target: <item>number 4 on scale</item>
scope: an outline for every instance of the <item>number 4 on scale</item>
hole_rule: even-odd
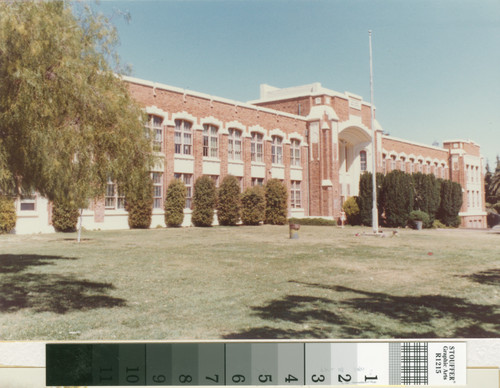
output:
[[[289,373],[288,377],[285,378],[285,382],[289,383],[293,382],[298,381],[298,380],[299,379],[294,376],[290,374]]]

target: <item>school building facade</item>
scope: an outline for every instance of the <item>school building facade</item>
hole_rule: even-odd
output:
[[[133,98],[142,106],[149,119],[147,126],[153,131],[153,149],[159,161],[152,171],[154,186],[154,203],[152,227],[165,226],[163,204],[168,184],[175,178],[183,180],[188,189],[184,225],[191,225],[192,199],[196,179],[204,174],[210,176],[217,186],[228,173],[238,178],[242,191],[254,185],[263,185],[269,178],[278,178],[286,184],[289,195],[289,217],[324,217],[338,220],[343,201],[358,193],[359,175],[366,171],[372,171],[372,148],[371,105],[359,96],[348,92],[340,93],[323,87],[318,83],[282,89],[262,84],[260,90],[260,99],[245,103],[130,77],[123,77]],[[376,171],[386,173],[397,168],[409,173],[422,172],[458,182],[462,185],[464,200],[460,214],[463,227],[486,228],[483,166],[479,145],[469,140],[444,141],[442,147],[431,146],[384,135],[382,126],[375,120],[375,149]],[[88,229],[128,229],[124,198],[114,183],[110,181],[104,198],[95,200],[83,214],[83,226]],[[44,198],[35,195],[17,199],[18,218],[15,233],[51,232],[51,204]]]

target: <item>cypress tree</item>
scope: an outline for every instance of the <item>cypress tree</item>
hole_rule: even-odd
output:
[[[360,176],[359,189],[359,194],[357,199],[359,210],[359,220],[362,225],[371,226],[372,224],[372,207],[373,201],[372,194],[372,174],[369,172],[365,172]],[[385,176],[381,173],[377,173],[376,177],[377,187],[377,203],[379,220],[379,224],[381,223],[383,211],[382,189]]]
[[[269,179],[265,186],[266,204],[266,210],[265,223],[276,225],[284,225],[287,221],[287,190],[285,185],[278,179]]]
[[[254,186],[246,189],[242,195],[241,201],[242,207],[241,219],[244,225],[258,225],[265,220],[266,204],[266,200],[265,193],[264,189],[260,186]]]
[[[194,187],[193,206],[192,221],[195,226],[202,227],[208,227],[212,225],[214,216],[214,210],[216,203],[216,189],[213,180],[207,176],[202,176],[196,180]]]
[[[433,174],[425,174],[418,172],[411,175],[413,183],[414,193],[414,202],[413,209],[423,211],[429,215],[431,224],[434,220],[440,203],[440,184]]]
[[[172,227],[177,227],[183,224],[184,216],[184,210],[186,202],[187,189],[183,181],[176,179],[169,184],[167,189],[166,198],[164,205],[165,209],[165,222],[167,226]]]
[[[438,213],[438,219],[444,224],[448,226],[452,226],[456,227],[460,225],[460,219],[458,215],[462,204],[462,188],[459,183],[448,180],[441,180],[441,201]]]
[[[398,170],[394,170],[386,175],[383,186],[382,198],[385,215],[385,224],[390,227],[405,227],[407,223],[410,213],[413,209],[414,196],[413,191],[413,182],[411,176],[408,174]]]
[[[228,225],[235,226],[240,219],[241,213],[240,185],[237,178],[231,175],[227,175],[222,182],[218,192],[218,214],[217,212],[218,220],[220,225]]]

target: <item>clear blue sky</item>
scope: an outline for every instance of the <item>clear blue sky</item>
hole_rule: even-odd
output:
[[[428,144],[454,139],[472,139],[480,144],[483,155],[494,169],[496,155],[500,153],[500,0],[359,1],[333,0],[232,0],[166,1],[103,1],[94,8],[108,15],[117,10],[130,12],[131,20],[127,23],[123,18],[113,17],[121,42],[118,50],[123,62],[132,65],[132,76],[245,102],[259,97],[259,85],[263,82],[280,88],[318,82],[325,87],[342,92],[349,91],[370,100],[368,30],[372,29],[375,101],[377,117],[383,128],[393,136]]]

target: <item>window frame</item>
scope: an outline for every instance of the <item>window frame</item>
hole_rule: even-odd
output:
[[[193,155],[193,124],[189,121],[181,119],[175,119],[174,140],[174,154],[181,155]],[[189,141],[185,140],[189,139]]]
[[[302,208],[302,204],[301,185],[301,181],[291,181],[290,198],[290,204],[291,208]]]
[[[151,178],[153,182],[153,209],[163,209],[163,174],[162,172],[154,171],[155,172],[151,172]],[[159,177],[158,181],[157,179],[156,181],[155,177]],[[159,190],[159,194],[158,196],[158,191],[156,190]]]
[[[264,160],[264,136],[262,133],[253,131],[255,132],[251,132],[251,161],[254,162],[263,162]]]
[[[208,158],[218,158],[219,151],[218,128],[217,126],[210,124],[203,124],[203,157]]]
[[[300,140],[296,139],[291,139],[290,146],[290,154],[291,166],[301,166],[301,157]]]
[[[242,131],[238,129],[234,128],[228,128],[228,159],[235,161],[242,161]]]
[[[272,139],[271,144],[272,164],[276,164],[281,165],[283,164],[283,139],[281,136],[273,135],[271,139]]]
[[[360,160],[360,171],[362,172],[366,172],[367,170],[367,153],[365,150],[361,150],[359,154]],[[363,154],[364,156],[364,161],[363,158]]]
[[[186,192],[186,198],[185,209],[191,209],[192,207],[192,199],[194,187],[193,184],[193,174],[181,173],[174,173],[174,178],[182,181],[186,187],[187,191]]]

